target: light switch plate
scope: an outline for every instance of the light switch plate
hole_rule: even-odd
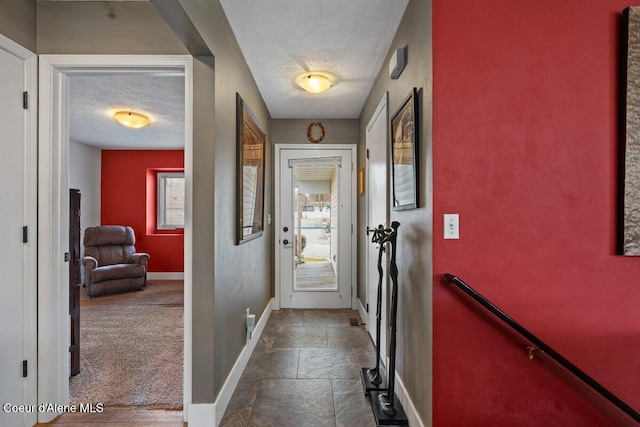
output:
[[[459,214],[444,214],[444,239],[459,239]]]

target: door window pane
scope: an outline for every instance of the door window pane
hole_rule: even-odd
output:
[[[335,226],[337,222],[338,200],[338,168],[334,166],[315,167],[311,166],[295,166],[294,214],[294,263],[295,267],[294,282],[294,291],[317,291],[321,290],[334,291],[338,289],[337,276],[337,266],[339,259],[337,252],[337,231]]]

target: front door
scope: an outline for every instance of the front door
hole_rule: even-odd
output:
[[[280,148],[279,153],[279,184],[277,248],[279,261],[279,284],[280,304],[282,308],[351,308],[353,267],[352,203],[353,181],[352,149],[294,149]]]

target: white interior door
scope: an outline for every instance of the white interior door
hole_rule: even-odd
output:
[[[34,336],[30,336],[30,327],[35,324],[35,286],[33,280],[35,273],[30,250],[35,244],[35,224],[29,229],[22,228],[29,225],[32,215],[28,210],[36,208],[29,203],[32,189],[31,184],[36,179],[27,175],[35,172],[29,168],[31,154],[27,135],[29,111],[23,107],[23,93],[26,89],[27,70],[25,60],[3,49],[4,40],[0,40],[0,68],[2,76],[0,80],[0,128],[2,132],[2,155],[0,159],[0,220],[4,231],[0,246],[0,270],[2,274],[0,286],[0,340],[0,401],[3,407],[0,413],[0,426],[22,426],[35,424],[36,409],[26,412],[15,409],[21,404],[35,409],[34,381],[36,369]]]
[[[381,224],[388,228],[388,205],[387,140],[388,130],[387,125],[388,121],[387,98],[386,93],[368,124],[366,135],[367,163],[366,169],[367,173],[367,227],[374,228]],[[369,233],[366,249],[367,257],[367,266],[366,273],[368,316],[367,323],[369,332],[375,343],[377,330],[377,301],[379,277],[378,265],[379,245],[370,242],[373,234]],[[380,350],[382,361],[386,360],[387,324],[387,284],[388,270],[387,265],[388,255],[385,251],[382,258],[382,265],[384,272],[382,283]]]
[[[278,199],[277,242],[280,306],[284,308],[351,308],[353,265],[352,203],[353,181],[352,149],[291,149],[281,148],[279,152],[278,176],[279,186]]]

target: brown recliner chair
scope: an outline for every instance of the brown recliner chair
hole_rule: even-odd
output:
[[[149,255],[145,253],[135,253],[135,237],[133,229],[129,226],[105,225],[106,226],[89,227],[85,230],[83,242],[85,249],[85,255],[82,260],[84,267],[84,281],[85,293],[90,297],[146,289],[146,280],[147,266]]]

